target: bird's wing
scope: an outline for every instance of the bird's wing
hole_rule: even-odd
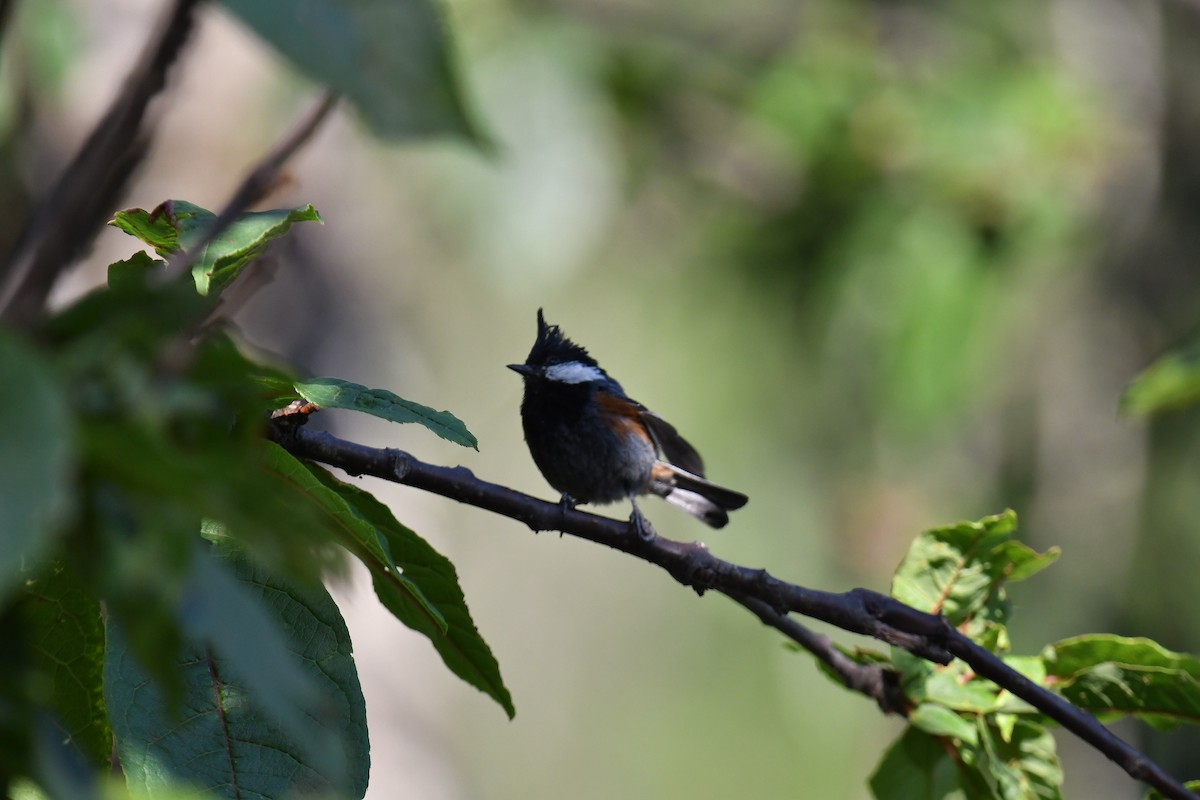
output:
[[[642,407],[640,417],[656,446],[664,455],[668,461],[686,471],[700,477],[704,477],[704,465],[701,457],[694,447],[683,438],[670,423],[656,414]]]

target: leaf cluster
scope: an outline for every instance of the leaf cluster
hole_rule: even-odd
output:
[[[1059,558],[1057,547],[1040,554],[1014,539],[1016,515],[1010,512],[926,531],[915,540],[894,575],[891,596],[920,610],[942,615],[950,624],[997,655],[1022,675],[1106,721],[1129,715],[1161,729],[1200,721],[1200,658],[1168,651],[1152,641],[1104,634],[1083,635],[1051,644],[1034,656],[1011,655],[1008,628],[1013,609],[1008,585],[1035,576]],[[991,681],[975,674],[960,660],[939,666],[895,647],[889,654],[871,650],[845,651],[859,664],[880,664],[894,672],[903,693],[908,726],[886,752],[869,782],[875,796],[883,800],[917,797],[962,797],[974,800],[1062,797],[1063,773],[1056,752],[1051,720]]]
[[[31,338],[0,334],[0,374],[8,387],[0,407],[21,424],[0,445],[0,632],[8,649],[0,695],[0,779],[7,786],[29,778],[52,796],[97,797],[109,790],[90,776],[117,757],[132,791],[157,795],[182,782],[226,796],[277,796],[299,793],[363,797],[370,758],[364,707],[346,626],[322,583],[323,574],[343,569],[347,553],[369,569],[377,596],[401,623],[427,636],[450,670],[497,701],[511,717],[514,708],[489,647],[475,628],[452,564],[369,494],[288,453],[262,435],[272,412],[297,399],[422,425],[446,439],[474,448],[476,440],[458,418],[379,390],[327,377],[302,381],[246,357],[231,336],[209,322],[223,292],[296,222],[320,221],[312,206],[245,214],[193,256],[192,274],[171,279],[168,262],[204,240],[216,215],[190,203],[170,200],[152,211],[133,209],[116,214],[111,223],[152,249],[110,266],[108,288],[92,293],[44,322]]]

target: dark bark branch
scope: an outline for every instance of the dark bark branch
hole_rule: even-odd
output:
[[[151,133],[145,121],[148,104],[165,86],[167,73],[176,60],[192,29],[195,10],[201,0],[176,0],[117,97],[72,160],[33,212],[3,270],[4,283],[0,288],[0,319],[19,327],[32,325],[43,313],[45,301],[60,273],[89,246],[98,230],[115,205],[130,173],[144,159]]]
[[[857,589],[838,594],[814,590],[778,580],[763,570],[744,567],[716,558],[703,544],[679,542],[655,535],[646,540],[632,532],[629,523],[563,507],[477,478],[464,467],[448,468],[425,463],[402,451],[369,447],[302,427],[303,414],[277,419],[269,428],[269,436],[296,456],[333,465],[353,475],[370,475],[424,490],[518,520],[536,531],[555,530],[602,544],[657,565],[700,594],[711,589],[726,595],[821,659],[851,688],[873,697],[885,711],[904,712],[901,694],[885,670],[876,673],[851,661],[828,642],[786,616],[793,611],[900,647],[942,665],[958,657],[980,674],[1013,693],[1087,742],[1131,775],[1172,799],[1193,800],[1197,797],[1164,770],[1103,726],[1091,715],[1026,678],[949,625],[942,617],[924,613],[871,590]]]

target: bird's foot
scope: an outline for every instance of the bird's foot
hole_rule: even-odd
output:
[[[630,529],[643,541],[649,542],[655,539],[657,535],[652,525],[635,506],[629,520]]]

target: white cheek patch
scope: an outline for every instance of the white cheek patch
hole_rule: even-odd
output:
[[[600,380],[605,376],[599,368],[574,361],[553,365],[545,370],[545,378],[549,380],[567,384],[576,384]]]

